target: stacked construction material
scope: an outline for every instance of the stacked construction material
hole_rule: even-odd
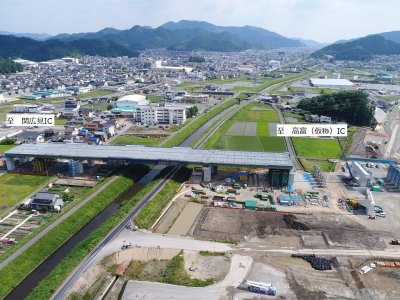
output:
[[[279,201],[278,201],[280,205],[285,205],[289,206],[296,205],[301,205],[303,202],[303,198],[299,195],[295,193],[291,194],[289,194],[281,193],[279,196]]]
[[[313,173],[313,177],[314,177],[316,182],[319,187],[326,187],[326,177],[321,168],[320,165],[315,165],[314,168]]]
[[[332,260],[330,260],[323,258],[317,257],[313,254],[292,254],[292,257],[301,258],[309,262],[314,269],[317,270],[331,270],[332,268]]]

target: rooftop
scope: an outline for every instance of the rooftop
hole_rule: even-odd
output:
[[[132,95],[128,95],[124,96],[117,100],[117,102],[126,101],[138,102],[138,104],[148,104],[143,102],[147,102],[146,100],[146,96],[142,95],[134,94],[130,94]]]
[[[350,81],[346,79],[326,79],[314,78],[310,78],[311,83],[314,85],[327,85],[346,86],[353,86],[354,84]]]
[[[293,165],[288,153],[277,153],[238,151],[208,150],[201,150],[183,147],[167,148],[136,146],[121,146],[99,145],[75,144],[47,144],[23,144],[3,153],[9,157],[50,157],[76,159],[120,159],[146,161],[165,162],[175,162],[224,165],[234,165],[258,167],[265,167],[287,169],[291,169]]]

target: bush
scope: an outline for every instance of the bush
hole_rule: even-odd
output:
[[[14,138],[7,137],[0,141],[0,145],[14,145],[16,141],[16,139]]]
[[[188,286],[193,287],[203,287],[214,283],[214,278],[209,278],[204,280],[200,279],[193,279],[185,272],[183,252],[182,250],[179,254],[172,258],[172,260],[168,264],[164,276],[164,282],[171,284]]]

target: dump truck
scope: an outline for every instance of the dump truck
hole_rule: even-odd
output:
[[[262,282],[258,282],[254,281],[244,280],[242,283],[242,284],[247,286],[248,290],[255,293],[260,293],[272,296],[275,296],[277,291],[275,287],[272,286],[272,284]]]
[[[391,242],[392,245],[400,245],[400,240],[398,239],[392,239]]]

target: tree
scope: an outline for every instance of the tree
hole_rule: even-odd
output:
[[[16,140],[17,139],[13,138],[7,137],[0,141],[0,145],[11,145],[15,144]]]
[[[194,116],[197,115],[198,111],[198,107],[196,106],[192,106],[194,107],[191,107],[187,110],[186,115],[189,119],[190,118]]]
[[[314,114],[330,116],[338,121],[344,121],[351,125],[362,126],[369,126],[376,121],[374,121],[374,116],[375,106],[369,101],[367,92],[362,91],[342,91],[332,94],[326,94],[314,97],[310,99],[302,99],[298,105],[298,108]]]

